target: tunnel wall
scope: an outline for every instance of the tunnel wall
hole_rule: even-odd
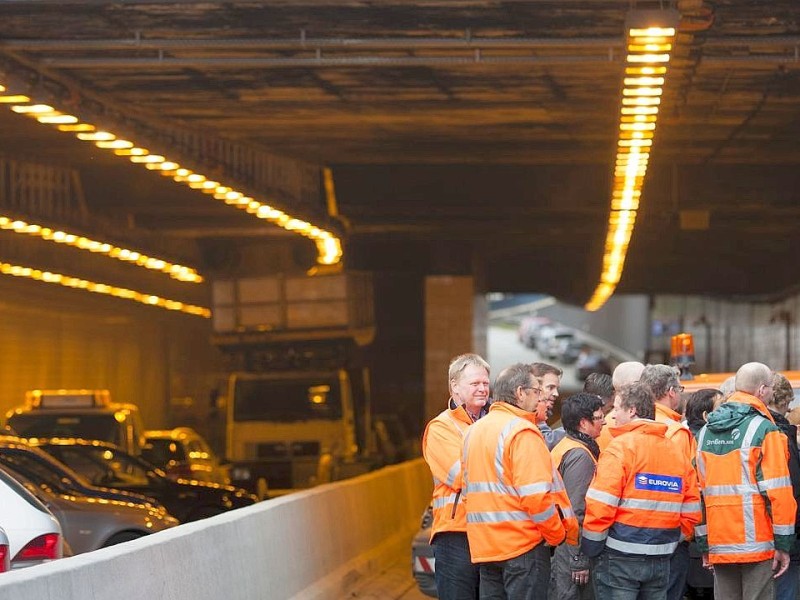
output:
[[[421,514],[431,495],[430,471],[420,458],[346,481],[329,484],[158,533],[128,543],[10,573],[0,575],[0,598],[19,600],[107,600],[111,598],[150,598],[164,600],[188,600],[321,599],[347,597],[347,590],[405,554],[410,557],[410,540],[419,527]]]
[[[697,296],[655,296],[651,313],[652,331],[651,349],[669,354],[669,335],[683,331],[692,333],[695,341],[695,373],[736,371],[743,363],[754,361],[762,362],[777,370],[797,370],[800,366],[800,325],[797,320],[800,313],[800,294],[794,294],[784,299],[758,302],[751,300],[745,302]]]

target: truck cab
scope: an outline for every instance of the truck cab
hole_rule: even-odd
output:
[[[9,411],[6,416],[6,424],[17,436],[24,438],[79,438],[106,441],[121,447],[131,454],[139,455],[144,444],[142,420],[137,405],[112,402],[109,390],[101,389],[68,389],[46,390],[38,389],[26,392],[25,404]]]
[[[269,493],[273,495],[346,477],[368,470],[368,465],[359,459],[353,396],[350,379],[345,369],[257,373],[247,372],[233,373],[229,378],[227,432],[227,457],[232,461],[231,476],[233,483],[252,490],[260,496],[264,495],[263,485],[269,485]]]

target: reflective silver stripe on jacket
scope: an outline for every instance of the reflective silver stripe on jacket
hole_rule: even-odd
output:
[[[707,525],[696,525],[694,530],[696,536],[707,536]]]
[[[741,496],[747,494],[759,493],[758,486],[747,484],[723,484],[721,485],[714,485],[703,488],[703,493],[705,497],[720,496]]]
[[[701,504],[698,500],[698,502],[683,502],[681,509],[681,514],[685,514],[697,512],[701,512]]]
[[[791,488],[791,480],[789,476],[785,476],[764,480],[758,482],[758,488],[762,491],[773,490],[781,488]]]
[[[774,549],[774,544],[771,540],[766,542],[751,542],[740,544],[717,544],[709,546],[709,552],[716,554],[730,554],[749,553],[761,551],[769,551]]]
[[[590,487],[587,491],[586,498],[594,500],[608,505],[616,508],[620,503],[620,498],[609,493],[595,489]]]
[[[604,541],[608,536],[608,529],[601,532],[595,532],[584,529],[582,531],[582,536],[588,540],[593,541]]]
[[[438,509],[443,508],[454,503],[458,494],[452,493],[442,497],[435,498],[433,501],[433,508]]]
[[[619,508],[624,508],[646,510],[658,512],[675,513],[680,513],[684,504],[680,502],[656,501],[656,500],[632,498],[622,498],[619,504]]]
[[[467,521],[471,523],[499,523],[513,521],[517,522],[524,521],[532,521],[536,523],[544,522],[551,518],[555,513],[555,506],[551,506],[540,513],[534,515],[530,515],[523,511],[503,511],[481,512],[471,512],[467,514]]]
[[[793,535],[795,532],[795,527],[793,523],[789,525],[773,525],[773,533],[776,535]]]
[[[540,482],[518,487],[514,487],[498,482],[471,482],[466,486],[467,493],[476,493],[480,492],[500,494],[511,494],[520,497],[549,492],[552,486],[547,482]]]
[[[445,483],[448,487],[453,488],[454,486],[456,477],[458,476],[461,470],[461,460],[457,459],[449,469],[447,479]]]
[[[523,511],[493,511],[491,512],[478,512],[468,513],[467,518],[468,522],[477,523],[499,523],[513,521],[531,521],[531,516]]]
[[[609,536],[606,541],[606,547],[622,552],[630,554],[649,555],[663,555],[672,554],[678,546],[678,541],[664,544],[646,544],[621,541]]]

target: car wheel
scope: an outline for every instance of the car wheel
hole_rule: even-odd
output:
[[[122,532],[114,535],[105,542],[102,547],[107,547],[130,541],[137,539],[147,534],[140,532],[128,531],[130,532]]]
[[[192,510],[187,517],[186,521],[194,521],[204,519],[221,514],[226,511],[218,507],[206,506],[207,507],[202,507]]]

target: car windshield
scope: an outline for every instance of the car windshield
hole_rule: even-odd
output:
[[[128,455],[105,447],[82,445],[60,445],[54,444],[45,446],[46,450],[73,469],[85,476],[95,485],[120,486],[147,486],[149,482],[146,468]]]
[[[118,438],[119,424],[113,413],[93,414],[52,414],[40,412],[13,415],[8,420],[9,425],[18,436],[27,438],[38,437],[80,438],[112,442],[116,442]]]
[[[142,454],[145,459],[157,466],[164,467],[172,461],[178,462],[182,462],[186,461],[186,453],[183,444],[171,439],[152,438],[148,437],[146,442],[150,447],[143,450]]]
[[[52,459],[40,455],[33,451],[10,448],[1,448],[0,453],[0,463],[15,471],[20,472],[37,485],[49,487],[55,492],[67,494],[81,491],[78,486],[86,486],[90,485],[88,481],[84,480],[77,474],[66,470]]]
[[[338,378],[333,377],[316,379],[294,380],[290,381],[270,379],[238,379],[235,384],[233,413],[235,421],[283,421],[287,422],[307,420],[333,420],[341,418],[341,403]]]

